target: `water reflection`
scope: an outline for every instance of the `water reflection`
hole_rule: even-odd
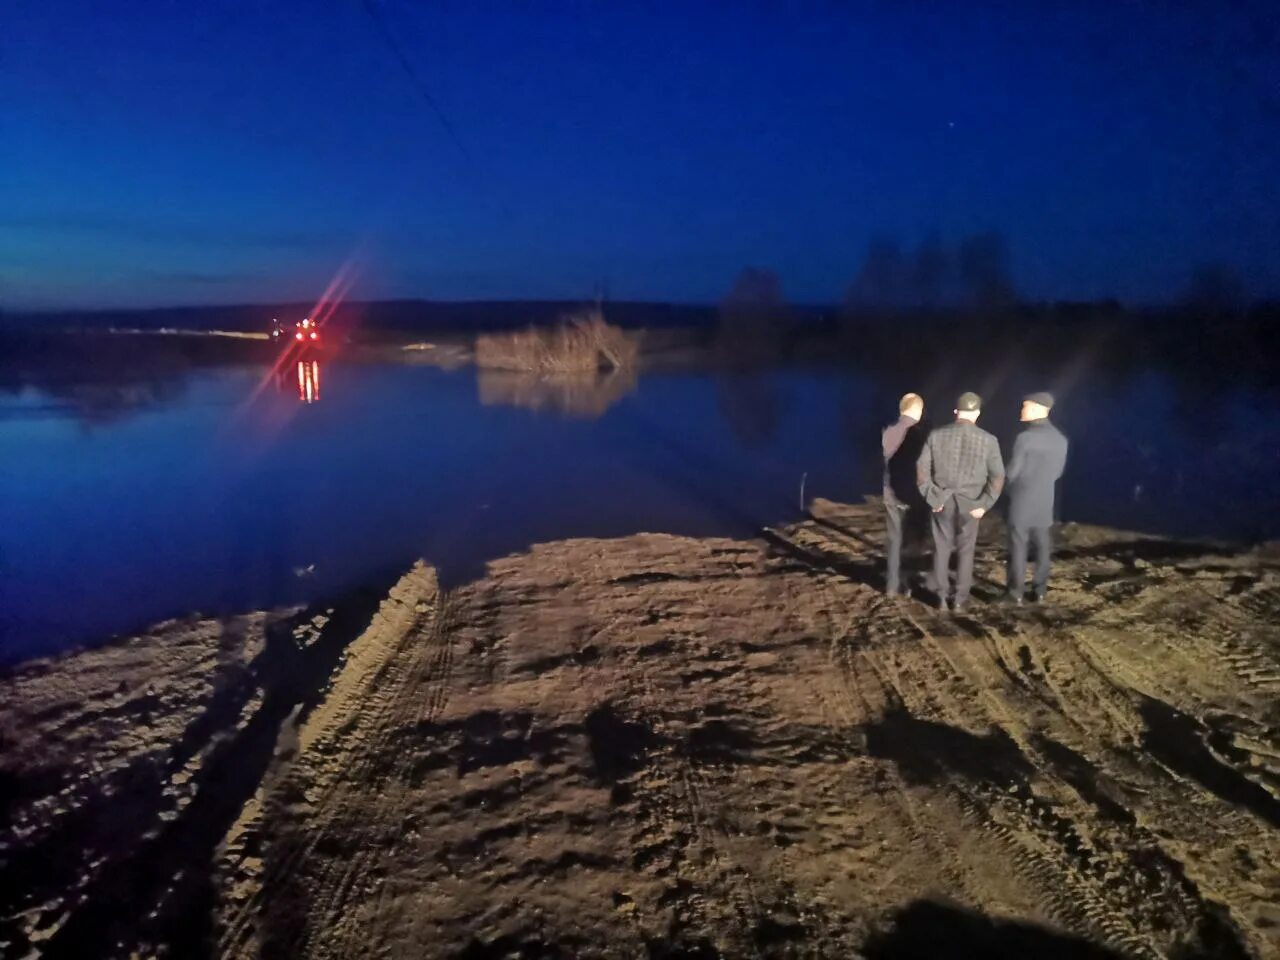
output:
[[[477,373],[477,389],[480,403],[485,406],[513,406],[580,419],[597,419],[635,388],[638,378],[633,370],[552,374],[479,369]]]
[[[732,432],[745,447],[754,448],[766,447],[775,437],[779,420],[779,396],[773,379],[768,374],[737,369],[729,369],[716,377],[718,409]]]
[[[287,393],[296,390],[299,401],[305,404],[311,404],[320,400],[321,369],[318,360],[298,360],[292,369],[286,368],[275,370],[274,375],[276,389],[281,393]]]
[[[308,404],[316,402],[320,399],[320,370],[318,361],[314,360],[305,361],[301,360],[297,362],[297,381],[300,400]]]
[[[1055,416],[1074,444],[1058,499],[1063,518],[1166,534],[1280,536],[1280,393],[1153,368],[1096,340],[983,350],[903,331],[897,349],[859,356],[850,366],[774,369],[743,359],[704,369],[651,372],[639,388],[633,374],[548,376],[480,370],[450,373],[414,364],[357,363],[263,352],[254,366],[189,359],[172,344],[101,338],[17,356],[0,349],[0,662],[21,651],[46,650],[195,610],[232,612],[290,603],[350,587],[425,555],[456,583],[479,574],[488,561],[535,543],[567,536],[617,536],[641,529],[735,537],[789,518],[803,495],[846,500],[880,488],[879,432],[907,388],[925,393],[934,422],[947,421],[955,394],[976,384],[995,383],[983,421],[1010,450],[1021,392],[1048,387],[1061,394]]]
[[[151,408],[180,401],[187,389],[183,372],[153,367],[119,369],[110,363],[89,359],[68,369],[8,369],[0,373],[0,391],[18,394],[33,390],[44,396],[50,409],[70,414],[87,426],[106,426],[128,418]]]

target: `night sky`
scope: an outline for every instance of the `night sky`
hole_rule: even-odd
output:
[[[1230,263],[1253,295],[1280,295],[1280,55],[1273,4],[1172,4],[1118,0],[1056,3],[418,3],[401,0],[202,2],[6,0],[0,39],[0,305],[7,308],[229,303],[314,298],[345,260],[359,265],[355,296],[452,299],[585,298],[603,284],[612,298],[715,302],[745,264],[775,269],[789,300],[824,303],[842,298],[873,235],[892,235],[908,250],[935,229],[949,243],[992,229],[1007,239],[1017,288],[1029,298],[1176,298],[1198,263]]]

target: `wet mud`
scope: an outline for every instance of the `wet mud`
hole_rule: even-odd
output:
[[[1280,551],[1167,541],[1081,526],[1066,527],[1049,602],[1015,609],[993,603],[1003,592],[999,521],[983,522],[976,603],[962,615],[939,614],[926,599],[887,599],[879,589],[879,509],[816,502],[811,520],[746,541],[654,535],[548,543],[491,564],[484,578],[446,592],[421,564],[375,598],[285,618],[171,623],[116,647],[21,667],[4,677],[0,716],[0,938],[3,956],[362,957],[936,957],[1261,958],[1280,955]]]

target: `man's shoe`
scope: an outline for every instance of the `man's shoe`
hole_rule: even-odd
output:
[[[1024,602],[1023,598],[1020,594],[1012,593],[1007,593],[1002,599],[1003,604],[1015,606],[1021,606]]]
[[[1040,603],[1044,602],[1047,591],[1046,589],[1037,589],[1034,594],[1035,602]]]
[[[949,608],[947,597],[938,597],[937,606],[941,612],[947,612]]]
[[[953,603],[952,610],[956,613],[961,613],[965,611],[968,605],[968,599],[963,600],[957,600]]]

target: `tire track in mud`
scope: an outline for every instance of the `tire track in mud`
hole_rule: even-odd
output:
[[[392,588],[363,635],[351,644],[346,661],[332,680],[326,696],[294,733],[296,755],[285,759],[285,769],[269,774],[248,819],[230,832],[232,849],[258,849],[257,835],[268,836],[264,868],[252,881],[252,892],[239,903],[230,904],[220,919],[219,950],[222,955],[256,955],[262,947],[263,925],[272,918],[261,915],[268,898],[289,901],[295,869],[321,844],[335,839],[342,807],[334,802],[346,783],[357,783],[374,773],[380,750],[386,747],[388,720],[413,673],[427,654],[426,645],[420,645],[416,656],[401,656],[413,646],[419,619],[439,597],[434,571],[419,564]],[[299,818],[310,819],[302,833]],[[306,813],[298,813],[299,799]]]
[[[1179,570],[1181,577],[1166,576],[1167,591],[1154,600],[1144,602],[1137,609],[1113,606],[1100,608],[1094,615],[1095,626],[1138,630],[1152,642],[1158,643],[1196,668],[1217,676],[1223,664],[1247,688],[1269,698],[1280,690],[1280,634],[1274,626],[1279,613],[1264,592],[1260,601],[1254,594],[1233,594],[1227,581],[1221,576],[1210,581],[1220,588],[1216,591],[1193,571]],[[1152,670],[1131,678],[1152,685],[1159,681]],[[1129,671],[1141,670],[1139,664],[1124,664]]]
[[[636,666],[642,714],[652,718],[652,727],[666,745],[656,756],[660,760],[640,776],[646,795],[640,797],[642,825],[637,832],[637,846],[647,860],[660,846],[668,861],[663,872],[676,878],[663,897],[666,906],[677,907],[670,946],[678,950],[688,930],[705,935],[716,929],[715,919],[707,911],[707,897],[701,888],[709,884],[731,904],[735,919],[752,930],[760,921],[758,902],[747,874],[734,864],[708,825],[712,818],[703,795],[708,786],[689,755],[686,732],[669,720],[650,669],[640,660]],[[712,867],[711,875],[705,877],[696,870],[682,869],[689,861],[691,851],[697,863]],[[700,938],[687,948],[694,949],[710,941]],[[689,826],[687,832],[670,826],[672,822]],[[755,953],[755,944],[741,943],[741,947]],[[667,840],[645,844],[650,838],[666,836]],[[636,863],[641,870],[648,864]]]
[[[1028,808],[1040,824],[1058,837],[1061,848],[1072,854],[1073,876],[1083,877],[1093,891],[1084,902],[1111,905],[1102,909],[1115,913],[1114,898],[1128,897],[1126,912],[1131,917],[1144,917],[1149,930],[1180,931],[1181,942],[1206,944],[1215,956],[1245,956],[1244,948],[1219,904],[1207,900],[1196,883],[1187,875],[1186,865],[1166,851],[1159,838],[1138,823],[1131,810],[1097,790],[1098,772],[1079,777],[1083,757],[1065,758],[1061,749],[1046,750],[1055,744],[1042,733],[1017,738],[1024,754],[1034,761],[1039,782],[1074,792],[1075,797],[1098,816],[1123,821],[1102,832],[1106,853],[1100,853],[1098,844],[1086,842],[1075,819],[1063,820],[1053,805],[1046,807],[1037,792]],[[1112,755],[1126,734],[1146,742],[1151,722],[1141,706],[1143,695],[1101,671],[1099,665],[1086,656],[1084,661],[1114,692],[1109,714],[1121,720],[1122,738],[1105,737],[1107,730],[1084,726],[1081,732],[1103,748],[1085,747],[1090,754]],[[1051,726],[1059,726],[1072,713],[1065,702],[1048,717]],[[1120,885],[1116,876],[1136,877],[1137,887]],[[1119,926],[1106,916],[1108,933],[1119,935]],[[1101,922],[1096,908],[1088,910],[1091,920]],[[1149,949],[1162,949],[1157,942],[1148,939]],[[1128,787],[1125,795],[1146,794]],[[1067,640],[1063,649],[1073,649],[1075,640]],[[1131,951],[1138,945],[1122,939]],[[972,676],[973,683],[981,685],[981,677]],[[1028,711],[1018,710],[1016,716],[1028,716]],[[1098,825],[1093,823],[1090,833],[1098,833]],[[1021,724],[1006,728],[1017,731]]]
[[[442,713],[449,699],[454,660],[451,613],[453,604],[447,594],[438,594],[436,607],[422,648],[428,653],[425,669],[418,680],[411,675],[398,702],[405,704],[404,695],[420,703],[416,713],[397,724],[384,721],[383,730],[392,735],[398,730],[417,729],[434,722]],[[362,935],[355,911],[344,910],[354,890],[363,883],[383,853],[380,845],[367,845],[340,874],[337,881],[326,884],[322,878],[313,897],[316,914],[334,918],[330,933],[317,945],[308,941],[301,944],[309,955],[345,958],[356,955],[359,951],[352,941]],[[367,828],[373,836],[386,836],[396,824],[403,824],[407,798],[402,792],[399,802],[378,806],[381,816]],[[417,761],[414,751],[402,750],[392,754],[396,761],[378,783],[378,788],[389,781],[398,783],[406,780]],[[375,915],[385,902],[386,884],[379,882],[377,895],[372,906]]]
[[[360,822],[367,805],[360,803],[360,796],[370,790],[384,792],[388,782],[404,780],[416,759],[411,751],[393,751],[389,747],[402,730],[416,728],[435,720],[446,704],[453,663],[453,652],[447,612],[449,605],[446,595],[437,594],[436,606],[426,631],[419,631],[420,621],[415,621],[406,633],[406,642],[417,645],[418,652],[406,666],[395,693],[369,726],[375,738],[365,753],[371,759],[393,757],[389,768],[367,763],[365,776],[344,779],[344,783],[353,783],[355,798],[339,797],[330,824],[341,825],[343,838],[358,832],[372,838],[386,836],[394,822],[401,821],[402,803],[381,804],[376,808],[378,815],[371,821]],[[327,920],[325,939],[316,945],[309,935],[288,945],[296,952],[319,956],[350,956],[349,943],[358,932],[353,911],[344,910],[353,893],[363,884],[382,853],[381,844],[364,843],[348,861],[335,867],[335,858],[325,857],[319,876],[308,885],[309,914]],[[417,703],[419,708],[407,718],[396,717],[397,709]],[[319,844],[337,838],[321,833],[306,852],[311,854]]]
[[[722,947],[729,956],[762,956],[804,947],[800,945],[816,934],[819,943],[829,944],[821,918],[810,912],[808,927],[799,920],[805,912],[799,905],[785,860],[779,856],[753,870],[732,850],[745,833],[743,825],[749,814],[732,801],[743,789],[739,779],[754,747],[764,746],[752,731],[754,722],[766,722],[774,717],[766,704],[767,693],[737,669],[715,676],[713,687],[700,689],[692,705],[675,717],[662,705],[671,699],[661,694],[654,675],[642,657],[636,667],[641,715],[652,717],[654,730],[664,745],[641,775],[640,820],[635,842],[639,868],[649,871],[659,855],[666,859],[655,873],[674,878],[661,902],[677,910],[671,937],[661,941],[646,938],[651,955],[719,955]],[[785,591],[785,572],[768,563],[749,571],[754,578],[780,577]],[[757,644],[755,639],[739,642],[743,650],[769,650],[769,643]],[[772,788],[795,789],[788,781],[771,781]],[[706,689],[716,690],[721,698],[708,703]],[[789,795],[769,795],[783,804]],[[712,905],[728,908],[713,912]]]
[[[819,674],[817,691],[827,705],[824,714],[844,717],[844,724],[830,723],[835,734],[857,727],[865,728],[892,703],[890,684],[867,652],[874,642],[870,626],[873,621],[894,643],[920,636],[919,628],[900,615],[898,603],[859,584],[849,599],[863,602],[861,606],[846,602],[829,576],[819,573],[801,584],[807,588],[815,581],[826,597],[829,626],[825,659],[830,669]],[[909,848],[921,848],[937,876],[945,881],[945,887],[954,893],[966,889],[965,872],[954,852],[955,842],[924,813],[895,767],[882,767],[877,771],[883,786],[887,786],[890,797],[887,812],[895,818]],[[860,775],[846,764],[837,777],[836,784],[848,804],[861,805],[870,802]],[[855,662],[865,658],[865,669],[859,670]],[[819,912],[815,918],[820,922],[827,919]],[[873,677],[871,689],[867,685],[866,676]]]
[[[491,600],[481,604],[474,598],[450,597],[446,606],[447,614],[439,628],[445,636],[446,651],[431,700],[426,706],[418,721],[420,725],[434,723],[444,711],[450,696],[449,685],[452,679],[454,650],[460,641],[455,635],[455,625],[461,618],[460,608],[465,603],[485,613],[491,613],[497,607]],[[468,624],[473,632],[471,651],[480,650],[484,684],[491,689],[498,688],[508,679],[508,638],[490,634],[499,630],[499,625],[483,616],[472,617]],[[528,711],[528,726],[522,735],[526,742],[533,738],[538,721],[543,715],[542,706],[553,693],[549,689]],[[409,942],[416,944],[428,942],[424,934],[430,918],[423,912],[411,920],[406,937]],[[490,809],[486,812],[496,817],[500,810],[518,801],[523,791],[523,779],[516,775],[519,783],[514,796],[509,798],[497,809]],[[405,792],[398,806],[402,814],[422,799]],[[375,917],[381,915],[388,905],[384,888],[370,912]],[[468,948],[487,956],[477,930]],[[526,832],[534,828],[534,819],[522,818],[518,820],[518,830]],[[414,764],[406,763],[398,775],[402,781],[407,779]],[[340,958],[355,954],[335,951],[332,956]],[[445,869],[451,876],[455,875],[453,867],[446,864]],[[562,675],[553,685],[553,689],[566,680]],[[474,830],[481,832],[478,822]],[[498,949],[491,944],[486,949]],[[356,945],[348,943],[348,950]],[[605,632],[605,626],[597,634]]]
[[[1040,824],[1058,836],[1061,848],[1075,855],[1065,862],[1077,862],[1071,876],[1085,878],[1092,891],[1085,891],[1086,916],[1129,950],[1141,949],[1113,920],[1115,896],[1127,896],[1130,902],[1126,912],[1131,916],[1146,916],[1150,929],[1181,931],[1183,941],[1209,943],[1215,956],[1245,956],[1244,949],[1230,922],[1224,920],[1222,908],[1204,897],[1196,883],[1187,876],[1185,865],[1165,851],[1157,836],[1137,824],[1131,812],[1115,806],[1112,798],[1098,796],[1096,774],[1081,779],[1062,769],[1062,756],[1050,757],[1043,748],[1048,741],[1040,734],[1027,739],[1019,736],[1021,751],[1034,761],[1039,779],[1057,780],[1076,790],[1075,794],[1085,805],[1125,822],[1111,829],[1105,856],[1093,845],[1086,843],[1075,823],[1058,816],[1054,808],[1045,806],[1038,795],[1028,807]],[[1143,696],[1113,677],[1102,675],[1122,702],[1113,704],[1111,714],[1124,716],[1123,728],[1145,739],[1151,724],[1138,702]],[[1114,880],[1117,874],[1137,877],[1138,888],[1128,892]],[[1070,714],[1064,702],[1051,719],[1060,721]],[[1159,945],[1147,939],[1147,950],[1160,950]],[[1099,730],[1085,728],[1085,733],[1098,737]],[[970,676],[975,685],[982,685],[981,677]],[[1026,711],[1018,710],[1017,716],[1027,716]],[[1099,671],[1096,661],[1088,665]]]
[[[929,671],[936,675],[948,673],[967,688],[963,697],[947,690],[947,685],[918,674],[914,690],[897,680],[886,693],[912,716],[931,717],[953,730],[994,729],[1004,737],[1026,770],[991,771],[992,779],[1001,781],[1002,791],[968,776],[950,776],[939,782],[944,793],[963,811],[973,826],[989,834],[1006,847],[1016,868],[1034,885],[1042,910],[1071,930],[1102,935],[1105,942],[1139,957],[1158,958],[1162,953],[1133,927],[1115,920],[1113,907],[1081,875],[1078,868],[1088,856],[1096,856],[1069,820],[1054,815],[1049,824],[1057,830],[1046,831],[1038,819],[1050,817],[1048,809],[1035,795],[1030,782],[1033,772],[1043,775],[1030,758],[1020,730],[994,694],[990,694],[986,685],[963,672],[932,633],[908,615],[920,631],[923,648],[929,651],[935,664]],[[929,709],[918,713],[909,703],[921,696]],[[975,710],[969,704],[981,704],[986,708]]]
[[[224,755],[262,707],[267,621],[263,618],[235,618],[227,622],[166,623],[134,641],[84,653],[89,673],[61,679],[57,666],[34,664],[14,672],[32,678],[32,697],[44,706],[39,714],[25,716],[14,738],[46,767],[34,776],[23,771],[0,774],[0,808],[7,816],[0,823],[0,950],[32,949],[32,955],[74,949],[61,932],[63,927],[119,928],[120,911],[103,911],[98,905],[139,862],[164,859],[167,838],[209,782],[206,768]],[[130,675],[96,701],[90,691],[104,691],[103,666],[121,658],[133,667],[171,658],[188,667],[194,687],[166,667],[143,687]],[[21,680],[6,685],[6,695],[14,698],[1,712],[23,714]],[[96,733],[104,738],[95,757],[84,756],[77,741]],[[132,725],[153,728],[164,733],[153,741],[131,733]],[[139,884],[138,899],[158,893]]]
[[[980,826],[1008,848],[1018,868],[1038,889],[1042,908],[1068,927],[1101,935],[1106,941],[1137,956],[1161,957],[1160,946],[1135,926],[1116,920],[1113,899],[1118,890],[1104,886],[1108,869],[1127,868],[1130,854],[1101,856],[1069,818],[1058,815],[1032,789],[1029,776],[1011,789],[1023,794],[1018,804],[1009,803],[1008,794],[985,789],[966,779],[950,778],[944,790],[976,826]],[[981,644],[982,657],[966,650],[963,642],[955,644],[955,656],[948,652],[951,641],[942,641],[909,612],[902,613],[935,665],[927,667],[916,658],[914,679],[883,669],[875,670],[891,705],[922,696],[926,710],[956,729],[994,728],[1003,732],[1034,767],[1037,778],[1055,780],[1054,767],[1029,738],[1025,724],[1014,718],[1028,716],[1028,704],[1068,718],[1052,691],[1023,677],[1020,661],[1006,660],[1007,642],[978,622],[958,616],[947,625],[968,630]],[[1161,911],[1180,928],[1190,931],[1202,923],[1208,908],[1176,864],[1158,868],[1166,905]],[[1056,787],[1092,805],[1070,785],[1059,780]],[[846,652],[843,673],[846,682],[854,675],[851,658]],[[947,675],[966,686],[961,694],[947,683]],[[1138,844],[1149,853],[1155,846],[1149,840]],[[886,633],[883,612],[876,631]],[[855,642],[846,638],[843,645],[848,650]],[[1157,928],[1163,921],[1153,916]]]
[[[262,771],[269,765],[272,746],[290,711],[311,698],[352,636],[366,623],[377,602],[378,591],[354,591],[320,614],[317,607],[268,624],[259,653],[245,666],[239,693],[250,693],[245,700],[229,688],[216,690],[171,747],[175,764],[164,794],[174,801],[140,837],[117,836],[107,824],[99,823],[99,833],[128,848],[123,857],[97,863],[93,890],[43,938],[39,956],[62,957],[169,954],[186,955],[207,949],[206,937],[214,893],[210,875],[218,844],[256,787]],[[124,816],[139,822],[151,815],[135,795],[123,794],[110,799]],[[151,647],[142,639],[121,646],[122,656],[147,655]]]
[[[908,618],[900,617],[894,601],[862,588],[868,604],[865,609],[852,610],[843,602],[827,576],[820,573],[816,579],[827,598],[828,610],[832,611],[827,661],[836,666],[835,672],[824,677],[819,689],[829,691],[824,695],[834,701],[836,712],[844,712],[851,725],[868,726],[888,708],[902,699],[894,693],[896,686],[882,674],[891,663],[877,664],[868,654],[871,638],[870,621],[887,614],[905,621],[900,628],[886,632],[899,636],[914,633],[917,638],[923,631]],[[951,891],[967,890],[965,871],[955,853],[954,838],[949,836],[921,810],[895,766],[881,771],[891,790],[898,821],[905,833],[908,847],[922,847]],[[849,796],[861,800],[859,785],[853,783],[845,785]],[[874,676],[874,691],[861,677]],[[797,549],[809,553],[808,545],[792,542]],[[827,568],[824,558],[816,560],[821,571]],[[866,668],[860,671],[854,664],[861,658]],[[818,545],[821,550],[825,538],[818,536]],[[860,545],[863,537],[850,538]],[[878,620],[877,628],[883,627],[883,620]]]
[[[1265,754],[1270,729],[1250,700],[1213,699],[1219,691],[1252,690],[1221,663],[1219,687],[1177,679],[1215,651],[1208,635],[1184,640],[1192,659],[1159,662],[1157,639],[1177,619],[1129,597],[1116,612],[1072,582],[1080,568],[1062,564],[1062,605],[1011,611],[978,603],[966,616],[944,617],[912,601],[886,599],[867,585],[868,554],[809,528],[788,547],[773,534],[737,578],[708,568],[716,551],[671,561],[687,545],[641,542],[617,553],[595,542],[513,560],[468,596],[456,636],[447,600],[436,618],[443,640],[416,624],[388,656],[413,665],[386,664],[379,680],[392,706],[379,713],[372,697],[333,741],[354,754],[343,777],[311,776],[313,825],[330,836],[304,851],[295,885],[311,922],[279,931],[270,944],[316,958],[444,952],[454,930],[475,930],[468,956],[551,955],[608,942],[616,954],[709,956],[854,955],[888,912],[942,889],[978,910],[1042,919],[1134,957],[1248,957],[1240,930],[1255,915],[1269,867],[1232,865],[1218,849],[1236,832],[1261,860],[1271,848],[1247,810],[1227,803],[1183,772],[1185,746],[1151,741],[1152,709],[1141,697],[1188,690],[1179,707],[1241,702],[1240,716],[1194,710],[1172,716],[1171,741],[1192,723],[1201,760],[1248,766],[1248,737]],[[495,708],[474,732],[467,717],[421,735],[437,745],[422,769],[437,770],[460,749],[459,774],[422,781],[401,737],[447,713],[450,690],[468,683]],[[426,808],[426,841],[402,849],[416,863],[400,886],[379,885],[394,852],[388,844],[412,803]],[[501,769],[548,716],[537,758],[546,774]],[[496,747],[492,776],[463,780],[471,752]],[[314,756],[314,736],[294,775],[348,761]],[[431,836],[483,794],[469,826]],[[1127,623],[1150,621],[1151,640],[1125,647]],[[307,837],[284,813],[283,850]],[[1245,639],[1266,650],[1266,637],[1241,613]],[[456,645],[480,654],[454,678]],[[369,797],[408,778],[414,789],[375,801]],[[571,669],[585,642],[593,672]]]
[[[1139,718],[1137,739],[1144,742],[1159,732],[1153,728],[1152,711],[1145,706],[1152,701],[1180,714],[1190,714],[1198,727],[1195,738],[1188,742],[1188,749],[1202,749],[1212,755],[1214,762],[1242,777],[1280,803],[1275,791],[1249,762],[1249,758],[1272,756],[1280,750],[1269,728],[1258,721],[1224,711],[1205,695],[1173,689],[1132,657],[1122,657],[1083,636],[1078,642],[1091,668],[1127,690],[1130,709]],[[1167,775],[1185,784],[1190,778],[1192,788],[1227,802],[1232,808],[1226,814],[1239,830],[1256,834],[1260,826],[1235,808],[1241,805],[1240,796],[1250,791],[1234,791],[1235,796],[1227,797],[1177,769],[1183,765],[1176,762],[1159,764]],[[1266,797],[1242,805],[1273,826],[1277,816]],[[1248,729],[1256,746],[1245,743],[1235,750],[1232,735],[1219,733],[1233,726]],[[1212,644],[1214,634],[1210,630],[1205,640]],[[1186,762],[1193,762],[1193,756],[1187,755]],[[1203,662],[1203,658],[1196,658],[1191,663]],[[1268,767],[1267,759],[1259,765]]]
[[[1238,598],[1214,595],[1203,584],[1195,584],[1201,594],[1215,603],[1215,608],[1226,622],[1220,624],[1220,631],[1208,637],[1217,658],[1226,663],[1238,679],[1263,695],[1270,696],[1280,692],[1280,632],[1275,625],[1280,619],[1280,596],[1274,598],[1266,593]],[[1258,631],[1259,619],[1269,624],[1270,644],[1265,644],[1252,635]]]
[[[1199,908],[1203,938],[1218,944],[1217,952],[1225,956],[1245,956],[1238,932],[1249,929],[1248,919],[1208,898],[1200,890],[1207,889],[1230,902],[1236,868],[1227,862],[1229,850],[1275,851],[1271,858],[1257,857],[1260,864],[1280,857],[1274,829],[1268,829],[1238,803],[1239,797],[1224,797],[1205,787],[1202,770],[1209,764],[1208,777],[1219,777],[1211,763],[1244,777],[1246,773],[1219,755],[1196,762],[1195,752],[1212,753],[1202,733],[1207,729],[1201,721],[1191,720],[1201,728],[1168,744],[1163,760],[1159,749],[1151,750],[1153,732],[1151,704],[1180,715],[1180,711],[1145,691],[1164,690],[1167,686],[1129,658],[1121,659],[1081,632],[1071,640],[1084,666],[1079,675],[1092,676],[1115,689],[1130,717],[1130,744],[1092,753],[1101,758],[1100,772],[1120,784],[1140,824],[1158,825],[1158,829],[1132,828],[1155,852],[1167,873],[1175,877]],[[1203,854],[1198,860],[1187,855],[1198,848]],[[1236,903],[1255,899],[1249,895]]]

